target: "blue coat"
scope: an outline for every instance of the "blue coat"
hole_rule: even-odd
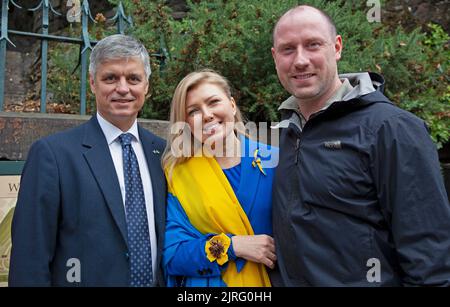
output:
[[[127,242],[127,232],[124,208],[118,180],[106,140],[95,115],[89,121],[73,129],[43,138],[32,145],[23,171],[19,193],[12,226],[12,246],[9,279],[9,286],[128,286],[130,275]],[[152,182],[156,233],[158,247],[157,258],[160,263],[164,234],[166,183],[160,164],[160,155],[163,151],[166,142],[139,126],[139,134],[147,160]],[[81,282],[69,283],[66,276],[75,265],[70,261],[74,258],[79,260]],[[155,279],[157,284],[163,285],[163,277],[158,266]]]

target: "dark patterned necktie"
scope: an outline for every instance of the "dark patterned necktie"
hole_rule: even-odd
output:
[[[133,136],[129,133],[118,136],[122,146],[124,175],[125,183],[125,206],[128,236],[128,243],[129,247],[131,276],[130,285],[134,287],[140,287],[151,286],[153,277],[150,240],[148,224],[143,187],[140,174],[138,162],[135,154],[132,148],[131,143]]]

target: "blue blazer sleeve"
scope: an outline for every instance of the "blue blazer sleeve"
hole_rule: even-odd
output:
[[[46,140],[39,140],[31,148],[22,174],[19,193],[12,224],[12,245],[9,276],[9,286],[51,286],[50,266],[54,256],[57,234],[60,200],[59,175],[57,163],[54,154]]]
[[[216,262],[209,262],[204,251],[206,240],[210,234],[204,235],[194,228],[189,221],[187,216],[177,198],[168,192],[167,206],[166,231],[165,244],[163,254],[163,265],[166,276],[172,276],[207,277],[220,276],[221,272],[220,267]]]

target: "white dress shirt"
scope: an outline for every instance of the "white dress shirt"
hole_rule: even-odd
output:
[[[124,133],[129,133],[133,135],[132,143],[131,145],[136,155],[139,166],[140,173],[144,191],[145,202],[148,221],[151,247],[152,263],[153,276],[155,278],[157,251],[157,241],[156,236],[153,203],[153,197],[151,179],[150,174],[138,131],[137,120],[136,120],[128,131],[124,132],[106,120],[97,112],[97,118],[100,126],[106,138],[119,182],[124,208],[125,210],[125,187],[122,152],[122,147],[119,139],[117,138]]]

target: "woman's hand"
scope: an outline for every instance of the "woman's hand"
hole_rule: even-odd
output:
[[[234,251],[235,255],[238,257],[246,259],[246,260],[258,263],[262,263],[268,267],[273,269],[275,264],[276,259],[275,248],[275,244],[273,238],[267,235],[245,235],[241,236],[237,235],[231,238]]]

